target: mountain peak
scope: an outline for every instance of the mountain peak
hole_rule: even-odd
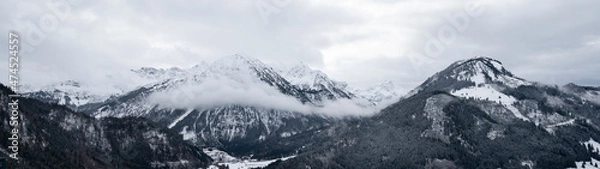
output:
[[[63,82],[59,82],[61,83],[58,85],[65,86],[70,86],[77,87],[81,87],[81,86],[80,82],[79,82],[75,80],[67,80]]]
[[[472,59],[463,60],[456,62],[446,69],[451,69],[453,73],[459,74],[463,73],[468,76],[475,76],[480,73],[487,78],[495,79],[499,76],[506,76],[513,77],[513,74],[504,68],[503,64],[499,61],[488,57],[482,56],[471,58]]]
[[[217,71],[228,70],[252,69],[259,69],[267,67],[263,62],[255,58],[249,56],[245,54],[235,54],[233,55],[224,57],[220,59],[215,61],[209,66],[213,71]]]
[[[383,103],[384,105],[389,104],[396,101],[399,99],[402,92],[397,88],[393,82],[389,80],[386,80],[381,83],[362,89],[355,89],[353,92],[358,96],[367,100],[372,103],[376,105],[381,104]]]
[[[291,77],[290,81],[291,80],[299,80],[296,78],[310,78],[307,80],[318,80],[329,79],[327,75],[321,71],[310,68],[309,66],[303,63],[299,63],[291,68],[286,72],[284,73],[289,77]]]
[[[445,69],[435,74],[414,90],[409,93],[409,96],[419,91],[431,91],[438,90],[449,91],[460,90],[460,89],[472,86],[478,86],[488,84],[495,84],[512,88],[515,88],[521,85],[528,85],[532,83],[515,76],[503,66],[501,62],[495,59],[483,56],[480,56],[455,62]]]
[[[502,64],[502,62],[500,61],[487,56],[478,56],[468,59],[460,61],[457,62],[495,62],[499,64]]]
[[[441,77],[454,79],[458,81],[465,81],[474,83],[476,85],[487,83],[501,83],[506,85],[510,87],[516,87],[526,82],[524,80],[514,76],[511,72],[504,68],[502,62],[492,58],[483,56],[479,56],[474,58],[458,61],[452,64],[444,70],[436,74],[437,78]]]
[[[307,65],[303,63],[299,63],[283,73],[283,74],[292,84],[297,85],[304,88],[319,88],[323,86],[335,87],[342,88],[346,88],[347,84],[330,79],[327,74],[319,70],[313,69]]]
[[[239,54],[235,54],[228,56],[224,57],[221,59],[219,60],[225,61],[229,61],[246,62],[262,62],[256,58],[250,56],[244,53],[237,53]]]
[[[395,89],[395,85],[392,81],[388,80],[385,80],[385,81],[378,85],[379,86],[382,88],[390,90],[393,89]]]

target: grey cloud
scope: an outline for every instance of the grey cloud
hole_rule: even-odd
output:
[[[422,32],[436,33],[442,26],[450,24],[444,17],[464,10],[464,6],[468,1],[347,1],[343,3],[324,1],[298,1],[292,0],[267,18],[268,24],[264,23],[255,6],[256,1],[194,1],[182,2],[110,1],[82,2],[73,7],[68,19],[60,22],[56,31],[49,33],[45,40],[28,56],[24,56],[21,69],[22,82],[42,84],[65,79],[93,79],[98,75],[146,66],[165,67],[190,67],[202,61],[209,61],[235,53],[246,53],[271,65],[276,64],[301,61],[326,72],[334,79],[348,81],[350,85],[362,87],[379,83],[389,79],[409,90],[431,75],[457,60],[482,55],[490,56],[502,61],[514,73],[524,78],[547,83],[564,84],[570,82],[589,85],[600,85],[599,73],[600,21],[596,8],[600,3],[595,1],[566,2],[562,1],[480,1],[485,9],[483,15],[472,19],[467,31],[458,34],[454,42],[447,45],[441,55],[425,65],[415,65],[405,56],[405,52],[410,50],[422,52],[424,43],[428,40]],[[50,11],[43,1],[23,1],[9,0],[0,9],[1,30],[5,32],[12,29],[22,30],[24,21],[36,21],[45,13]],[[0,69],[0,77],[8,74],[7,69]],[[0,53],[7,53],[7,48],[0,48]],[[8,60],[2,59],[0,64],[6,65]],[[2,83],[6,83],[6,78],[0,78]],[[6,40],[0,44],[6,46]]]

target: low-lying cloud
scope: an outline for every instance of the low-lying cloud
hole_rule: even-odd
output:
[[[367,105],[357,100],[342,99],[334,101],[325,101],[320,105],[303,104],[296,98],[283,94],[275,88],[255,78],[252,78],[238,74],[237,77],[209,77],[204,79],[199,83],[188,83],[168,90],[155,93],[148,97],[149,103],[153,104],[157,104],[163,108],[206,109],[222,106],[233,105],[249,106],[284,111],[298,112],[308,114],[312,113],[335,117],[352,116],[364,116],[371,115],[375,112],[375,108],[361,105]]]

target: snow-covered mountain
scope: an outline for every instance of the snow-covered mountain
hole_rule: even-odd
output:
[[[206,71],[209,65],[207,62],[201,61],[200,63],[195,65],[192,67],[187,69],[183,69],[178,67],[163,68],[143,67],[138,69],[134,69],[130,70],[132,72],[136,75],[145,80],[141,84],[149,84],[176,78],[183,78],[196,75],[199,75]]]
[[[324,95],[327,100],[347,99],[352,99],[356,97],[349,91],[347,83],[333,80],[329,78],[326,74],[318,70],[315,70],[304,64],[300,63],[286,71],[282,71],[282,76],[286,78],[290,83],[296,86],[300,89],[309,93],[316,93],[310,95],[313,100],[320,100]]]
[[[598,88],[572,85],[561,87],[528,81],[512,74],[499,61],[486,57],[477,57],[456,62],[432,76],[408,95],[374,116],[344,123],[338,123],[308,137],[314,140],[329,140],[306,149],[294,158],[278,164],[271,168],[339,168],[397,168],[573,168],[596,163],[600,157],[594,145],[600,140],[600,105],[592,101]]]
[[[180,68],[176,67],[165,69],[149,67],[142,67],[142,68],[135,70],[130,70],[135,73],[141,77],[147,79],[154,79],[158,81],[169,79],[175,77],[187,76],[187,72]]]
[[[69,107],[73,109],[76,109],[81,106],[92,103],[101,102],[111,97],[114,97],[120,94],[124,93],[124,90],[116,87],[110,87],[104,86],[92,85],[74,80],[68,80],[56,83],[45,86],[38,89],[29,89],[29,91],[25,91],[24,96],[29,97],[35,98],[46,102],[55,103]]]
[[[49,102],[67,105],[73,109],[86,112],[98,118],[105,117],[145,117],[176,130],[186,138],[200,145],[218,146],[226,150],[257,144],[272,138],[280,138],[289,137],[307,131],[331,125],[341,117],[370,115],[377,111],[376,107],[364,98],[355,96],[346,83],[332,80],[323,72],[312,69],[305,65],[300,65],[284,71],[278,71],[256,59],[239,53],[210,63],[203,62],[189,69],[183,69],[175,67],[166,69],[145,67],[109,77],[119,80],[117,82],[130,84],[125,87],[112,87],[119,90],[100,90],[96,93],[92,92],[96,87],[105,85],[85,85],[80,82],[66,83],[62,85],[50,85],[41,90],[31,91],[24,95]],[[237,147],[228,146],[234,143]]]
[[[357,89],[353,90],[353,93],[357,96],[361,98],[365,99],[372,103],[376,105],[381,105],[386,106],[394,102],[397,102],[400,98],[403,93],[393,82],[388,80],[380,84],[375,85],[364,89]]]
[[[19,142],[0,141],[0,157],[10,159],[6,168],[92,168],[103,169],[120,168],[127,169],[150,168],[177,168],[181,169],[205,167],[213,161],[199,149],[185,141],[175,133],[146,119],[138,118],[112,118],[96,119],[79,112],[75,112],[64,106],[45,103],[37,100],[26,98],[16,98],[8,96],[15,93],[0,83],[0,131],[0,138],[15,138]],[[12,108],[9,103],[13,102],[18,99],[18,119],[11,115]],[[9,153],[15,153],[19,160],[13,160],[8,157]],[[78,86],[73,81],[70,86]]]
[[[444,90],[457,90],[474,86],[479,87],[486,84],[493,85],[498,85],[503,88],[515,88],[521,85],[531,85],[532,83],[513,75],[512,73],[505,69],[500,61],[486,57],[477,57],[475,58],[458,61],[452,64],[447,68],[435,74],[429,78],[423,83],[415,89],[410,92],[406,97],[421,91]]]
[[[313,78],[318,80],[311,81],[320,85],[306,85],[302,87],[291,83],[272,68],[258,60],[244,55],[233,55],[215,61],[207,65],[202,73],[181,75],[155,83],[143,86],[135,90],[93,106],[86,107],[87,112],[97,117],[144,117],[160,123],[179,132],[185,139],[200,145],[216,146],[236,155],[254,153],[249,148],[270,140],[288,137],[328,126],[348,115],[360,116],[373,114],[376,110],[354,101],[354,96],[343,90],[341,83],[330,80],[323,73],[315,73]]]
[[[135,83],[138,87],[98,103],[86,104],[78,108],[101,119],[149,119],[181,135],[183,139],[200,146],[214,146],[234,156],[251,156],[256,159],[275,158],[291,155],[295,157],[282,162],[274,162],[274,168],[513,168],[564,168],[582,165],[584,161],[596,162],[600,158],[596,146],[600,138],[600,105],[597,101],[599,91],[597,87],[587,87],[571,84],[561,87],[528,81],[514,75],[504,67],[500,61],[485,57],[478,57],[455,62],[445,69],[433,75],[403,98],[393,95],[395,88],[390,82],[364,90],[354,90],[340,82],[330,79],[321,72],[302,65],[283,71],[277,71],[258,60],[244,55],[233,55],[208,64],[201,64],[190,69],[159,69],[147,68],[131,71],[142,83]],[[358,115],[368,114],[374,109],[354,101],[369,100],[372,104],[388,98],[398,101],[372,116],[347,118],[338,118],[349,114]],[[89,89],[77,81],[62,84],[78,90]],[[74,121],[61,116],[59,126]],[[216,157],[230,158],[221,153],[213,152]],[[54,117],[61,113],[49,113]],[[149,137],[155,142],[157,137]]]
[[[30,85],[25,85],[22,89],[24,96],[40,100],[51,103],[55,103],[66,106],[74,110],[78,110],[90,104],[103,102],[110,98],[119,96],[145,85],[157,83],[170,79],[187,77],[204,72],[207,64],[204,61],[199,64],[189,69],[183,69],[176,67],[172,67],[167,69],[147,67],[143,67],[139,69],[131,70],[107,75],[95,82],[82,81],[76,80],[65,80],[39,87],[33,87]]]

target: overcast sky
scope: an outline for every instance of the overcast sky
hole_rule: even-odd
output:
[[[61,8],[42,0],[37,1],[7,0],[0,7],[0,26],[4,39],[10,29],[20,33],[24,50],[20,65],[22,78],[21,83],[41,84],[64,79],[91,79],[116,71],[148,66],[164,68],[174,66],[188,68],[202,61],[210,61],[237,53],[245,53],[271,65],[284,65],[300,61],[325,72],[334,79],[348,82],[351,86],[364,87],[390,80],[408,90],[419,84],[434,73],[441,70],[455,61],[481,55],[489,56],[503,62],[505,67],[518,76],[530,80],[553,84],[565,84],[569,82],[587,85],[600,85],[600,13],[597,9],[600,5],[600,1],[593,0],[585,1],[540,0],[536,1],[509,0],[505,1],[445,1],[347,0],[343,1],[305,0],[258,0],[172,1],[128,1],[114,0],[83,2],[68,1]],[[2,41],[1,54],[8,56],[7,39]],[[7,68],[0,68],[0,76],[7,77]],[[7,65],[8,59],[0,59],[0,65]],[[1,78],[0,82],[7,84],[7,78]]]

